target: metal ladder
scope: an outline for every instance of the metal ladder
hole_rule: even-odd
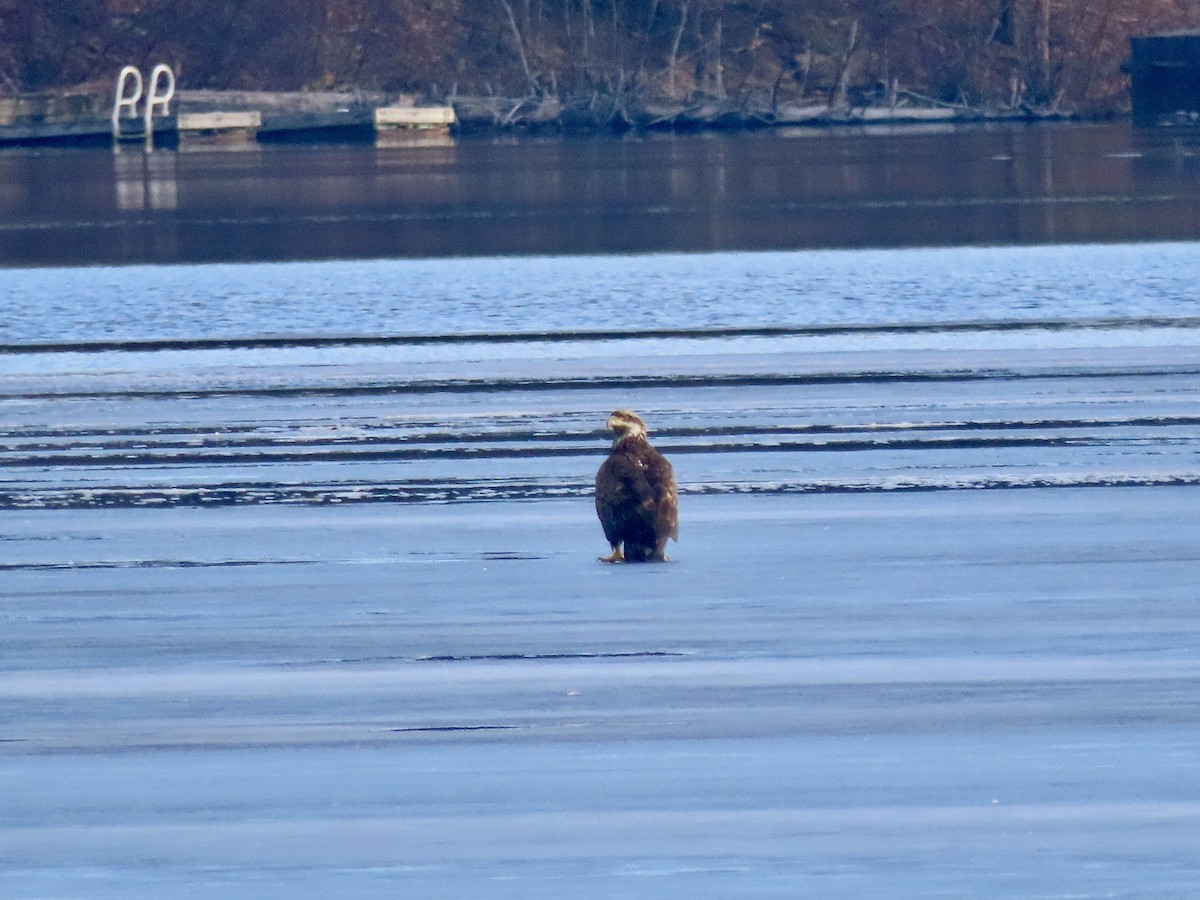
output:
[[[143,96],[143,79],[140,69],[131,65],[124,66],[118,77],[112,115],[112,130],[114,142],[143,140],[148,148],[153,148],[153,118],[156,108],[164,116],[171,114],[169,105],[175,93],[175,79],[172,71],[168,65],[161,63],[154,67],[149,82],[149,90],[141,115],[138,108]]]

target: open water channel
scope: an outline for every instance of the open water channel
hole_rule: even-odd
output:
[[[0,416],[0,895],[16,897],[313,896],[1188,896],[1200,891],[1194,841],[1200,827],[1200,292],[1200,160],[1189,137],[1111,125],[496,143],[418,149],[300,148],[190,153],[41,152],[0,155]],[[681,481],[681,537],[665,565],[605,567],[590,483],[606,451],[605,415],[623,405],[642,413]]]

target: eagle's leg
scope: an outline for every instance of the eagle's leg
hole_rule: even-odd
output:
[[[667,540],[668,539],[664,538],[658,541],[657,540],[653,561],[664,562],[669,561],[665,551]]]
[[[609,563],[625,562],[622,552],[619,544],[617,545],[613,545],[612,552],[609,556],[603,556],[598,558],[599,561]]]

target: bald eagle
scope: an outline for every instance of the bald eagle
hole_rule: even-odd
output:
[[[673,468],[666,458],[648,443],[645,422],[633,412],[624,409],[613,412],[606,425],[614,434],[613,450],[599,469],[596,478],[595,505],[603,529],[612,549],[611,555],[599,559],[605,562],[622,562],[666,561],[665,548],[668,538],[678,541],[677,491]]]

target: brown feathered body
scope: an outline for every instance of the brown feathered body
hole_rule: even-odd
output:
[[[606,537],[613,551],[611,556],[601,558],[610,562],[664,561],[667,539],[678,540],[678,499],[674,473],[670,462],[648,442],[646,427],[640,418],[627,410],[618,410],[608,419],[608,426],[614,433],[613,450],[597,472],[595,500],[596,509]]]

